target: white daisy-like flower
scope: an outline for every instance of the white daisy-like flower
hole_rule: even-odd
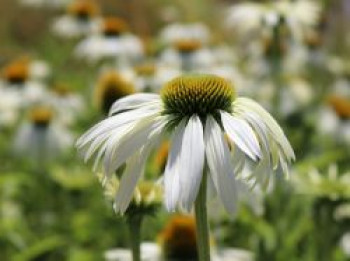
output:
[[[315,1],[307,0],[298,0],[294,1],[286,0],[277,1],[264,3],[258,3],[246,2],[234,5],[228,10],[227,25],[232,27],[237,30],[238,33],[244,36],[254,36],[254,34],[259,33],[265,28],[273,28],[283,21],[291,31],[295,39],[302,41],[304,32],[306,28],[310,28],[317,25],[321,12],[321,5]]]
[[[88,35],[95,31],[98,26],[99,16],[99,8],[94,1],[87,0],[76,0],[69,4],[67,9],[67,13],[59,17],[53,22],[52,27],[53,33],[60,37],[65,38],[75,38]]]
[[[38,101],[45,95],[45,89],[43,84],[33,78],[31,68],[28,64],[26,60],[20,60],[12,63],[7,66],[2,70],[2,74],[0,80],[0,90],[4,92],[9,95],[19,96],[18,97],[21,101],[21,107],[25,107]],[[6,95],[0,97],[0,101],[4,99]]]
[[[246,157],[256,164],[249,177],[249,182],[258,183],[266,187],[273,172],[280,166],[284,173],[288,174],[288,165],[295,157],[292,149],[282,130],[269,113],[252,100],[235,96],[235,92],[230,82],[220,77],[209,75],[189,75],[176,78],[165,85],[159,94],[135,94],[122,99],[114,103],[109,113],[110,117],[99,123],[81,137],[77,143],[77,147],[84,152],[86,160],[96,155],[95,168],[99,166],[103,157],[103,169],[106,180],[125,163],[126,167],[120,181],[120,186],[116,196],[115,208],[117,212],[124,213],[132,197],[134,188],[141,177],[150,152],[161,140],[167,134],[171,134],[171,146],[165,169],[164,177],[165,205],[170,212],[178,208],[186,211],[190,211],[197,196],[202,178],[204,169],[208,169],[208,183],[213,184],[214,189],[226,209],[230,212],[234,212],[236,208],[236,202],[240,188],[239,184],[247,181],[240,176],[246,161]]]
[[[31,109],[29,113],[29,120],[25,122],[20,126],[16,135],[15,136],[14,147],[15,153],[19,156],[28,158],[38,162],[43,162],[51,160],[60,155],[73,144],[73,137],[71,133],[61,125],[54,120],[53,110],[45,106],[38,106]]]
[[[136,36],[128,32],[128,27],[125,21],[117,17],[107,17],[100,22],[97,32],[94,34],[90,35],[79,43],[75,50],[75,54],[77,57],[86,59],[92,63],[104,58],[114,58],[131,60],[133,61],[139,59],[143,56],[144,50],[142,41]]]
[[[14,92],[6,90],[7,89],[1,88],[0,89],[0,129],[3,128],[12,127],[17,121],[19,117],[20,113],[20,109],[22,106],[21,101],[22,103],[21,97]]]
[[[215,58],[213,54],[209,49],[204,47],[200,41],[194,40],[187,40],[183,39],[176,42],[170,47],[166,49],[162,52],[159,60],[160,64],[164,66],[176,68],[187,72],[203,70],[207,69],[213,66],[215,62]]]
[[[185,40],[188,41],[197,41],[203,44],[208,43],[210,36],[209,30],[204,24],[200,23],[192,23],[186,24],[178,23],[174,23],[165,27],[160,33],[160,39],[164,44],[168,45],[172,45],[179,41]]]

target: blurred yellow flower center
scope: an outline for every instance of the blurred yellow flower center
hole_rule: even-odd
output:
[[[32,109],[31,110],[29,113],[30,120],[38,127],[46,127],[50,122],[52,120],[53,114],[52,110],[46,107],[36,107]]]
[[[115,72],[105,72],[100,78],[98,82],[97,86],[95,90],[95,97],[97,106],[100,107],[103,112],[107,114],[110,108],[115,101],[125,96],[135,93],[135,90],[131,83],[125,80],[122,76]]]
[[[165,257],[169,259],[180,260],[197,260],[196,236],[195,225],[195,221],[193,217],[185,216],[175,216],[169,223],[164,230],[160,236],[160,240],[163,246]]]
[[[28,63],[23,61],[18,61],[20,62],[15,62],[4,68],[3,73],[3,77],[7,82],[15,84],[21,84],[25,82],[28,78],[29,74],[29,68]]]
[[[223,110],[229,112],[232,110],[231,105],[235,97],[235,92],[233,87],[230,82],[223,78],[212,75],[189,75],[185,76],[181,76],[174,79],[167,83],[161,90],[161,97],[165,106],[165,114],[173,114],[176,116],[190,116],[197,113],[199,116],[204,117],[210,114],[216,114],[219,110]]]
[[[106,36],[118,36],[128,30],[128,26],[126,22],[124,20],[117,17],[108,17],[107,19],[106,17],[103,23],[103,34]]]
[[[136,66],[134,69],[137,74],[141,76],[149,77],[154,75],[155,73],[156,68],[155,67],[153,64],[141,64],[143,65]]]
[[[329,103],[338,116],[344,119],[349,119],[350,117],[350,100],[347,99],[342,97],[336,96],[330,96],[328,100]]]
[[[89,19],[98,14],[99,10],[99,9],[95,2],[87,0],[76,0],[78,1],[74,1],[71,5],[68,6],[68,13],[80,20],[84,21]]]
[[[200,41],[196,40],[178,40],[180,41],[176,41],[174,45],[175,49],[176,49],[182,53],[191,53],[201,48],[202,47],[202,43]]]

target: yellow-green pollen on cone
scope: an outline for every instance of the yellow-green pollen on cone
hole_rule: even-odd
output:
[[[209,114],[215,114],[220,110],[231,112],[232,110],[231,104],[235,98],[235,91],[231,83],[225,79],[214,75],[184,75],[176,78],[167,83],[161,90],[161,97],[163,101],[165,109],[164,113],[176,116],[189,116],[196,114],[201,117],[205,117]]]

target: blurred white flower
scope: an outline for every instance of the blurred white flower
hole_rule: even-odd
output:
[[[99,123],[81,137],[77,143],[78,148],[84,152],[86,161],[96,153],[95,168],[99,166],[100,162],[104,156],[103,170],[107,181],[115,171],[126,162],[126,167],[121,179],[119,189],[116,196],[115,208],[117,212],[125,212],[132,198],[134,189],[143,172],[144,167],[150,152],[162,139],[165,133],[169,131],[172,133],[172,143],[164,173],[165,203],[168,210],[173,211],[177,208],[190,211],[198,192],[201,181],[205,161],[207,162],[209,174],[208,179],[226,209],[231,213],[235,211],[238,197],[245,179],[240,176],[246,161],[246,156],[255,162],[255,166],[249,176],[249,180],[266,188],[274,170],[280,166],[284,173],[288,176],[288,165],[295,157],[292,149],[282,130],[269,113],[252,100],[245,98],[236,98],[234,90],[230,82],[220,77],[199,74],[180,77],[176,78],[165,85],[159,94],[135,94],[119,100],[114,103],[109,113],[110,117]]]
[[[15,136],[14,145],[14,150],[17,156],[33,160],[37,162],[45,162],[53,159],[60,155],[73,144],[73,137],[71,133],[61,125],[55,122],[53,112],[51,109],[44,106],[38,106],[31,109],[29,113],[29,119],[20,126]]]
[[[140,248],[141,246],[141,260],[144,261],[157,261],[161,260],[161,252],[160,248],[156,243],[148,242],[142,242]],[[106,261],[132,261],[132,257],[130,249],[118,248],[114,248],[116,249],[112,249],[105,251],[104,256]]]
[[[0,102],[5,102],[6,97],[13,100],[14,97],[17,96],[21,103],[22,108],[34,103],[40,100],[45,94],[45,90],[44,85],[40,82],[34,79],[34,75],[31,74],[32,72],[27,60],[18,60],[11,63],[2,70],[2,74],[0,80],[0,91],[4,94],[0,98]]]
[[[213,66],[215,62],[215,58],[213,54],[210,49],[203,47],[200,41],[194,40],[179,40],[170,47],[165,49],[161,54],[159,61],[160,64],[164,66],[171,67],[188,72],[202,70],[207,69]]]
[[[254,254],[251,252],[243,249],[233,248],[224,248],[219,251],[219,256],[221,261],[253,261],[254,259]]]
[[[45,61],[41,60],[34,60],[30,62],[29,67],[29,74],[31,78],[38,80],[43,80],[47,78],[51,73],[51,69],[49,65]]]
[[[139,59],[143,56],[144,50],[142,41],[136,36],[128,32],[128,26],[122,19],[115,17],[110,17],[100,20],[97,32],[88,36],[79,43],[75,50],[75,55],[79,58],[85,59],[90,62],[96,62],[105,58],[111,58],[124,59],[134,61]]]
[[[94,1],[87,0],[75,0],[70,4],[68,5],[67,12],[63,15],[55,19],[52,25],[52,29],[55,34],[60,37],[65,38],[75,38],[88,35],[95,31],[98,26],[98,20],[99,8]]]
[[[316,1],[308,0],[298,0],[294,1],[286,0],[277,1],[262,3],[247,2],[236,4],[229,8],[227,19],[227,25],[235,29],[240,35],[247,37],[255,37],[266,28],[271,29],[283,22],[289,29],[296,40],[302,41],[305,29],[316,26],[319,20],[321,12],[321,4]]]
[[[20,113],[20,109],[22,106],[21,101],[21,97],[15,93],[11,91],[9,91],[3,88],[0,88],[0,129],[3,128],[12,127],[17,121],[19,117]]]
[[[204,24],[200,23],[194,23],[184,24],[178,23],[174,23],[165,27],[160,33],[160,39],[164,45],[172,45],[180,41],[197,41],[204,45],[209,42],[210,34],[208,28]]]
[[[349,256],[350,258],[350,232],[346,232],[348,233],[345,233],[342,237],[340,241],[340,245],[342,249],[348,258]]]

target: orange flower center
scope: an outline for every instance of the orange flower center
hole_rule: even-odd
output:
[[[328,100],[329,103],[333,109],[337,114],[340,118],[345,119],[349,119],[350,117],[350,100],[347,99],[342,97],[336,96],[330,96]]]
[[[68,13],[80,20],[85,21],[90,19],[95,16],[99,13],[99,9],[95,2],[87,0],[78,0],[69,5],[68,8]]]
[[[176,42],[175,41],[174,45],[177,50],[182,53],[191,53],[198,50],[202,47],[202,43],[200,41],[196,40],[180,40]]]
[[[126,22],[122,19],[115,17],[108,17],[107,19],[106,17],[103,23],[103,34],[106,36],[118,36],[123,33],[124,33],[128,30],[128,26]]]

